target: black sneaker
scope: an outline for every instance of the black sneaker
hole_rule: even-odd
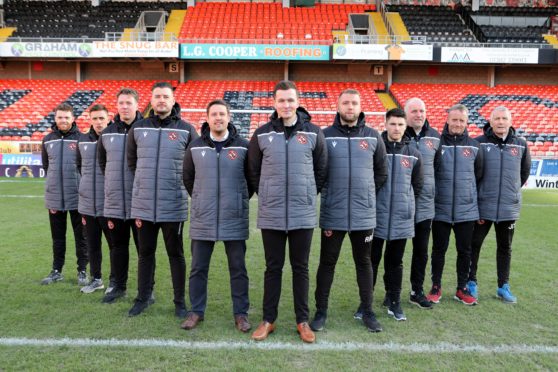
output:
[[[363,314],[362,320],[364,324],[370,332],[382,332],[383,330],[382,326],[381,325],[377,320],[375,316],[374,312],[367,312]]]
[[[409,302],[412,304],[417,305],[419,308],[424,309],[432,309],[432,303],[428,300],[424,294],[423,290],[415,292],[416,291],[411,291],[410,294]]]
[[[149,302],[147,301],[140,300],[136,299],[132,308],[129,310],[128,315],[129,317],[133,317],[138,315],[140,314],[149,307]]]
[[[315,315],[314,318],[310,324],[310,328],[314,331],[322,331],[324,328],[326,322],[327,316],[327,312],[323,310],[317,310]]]
[[[355,313],[353,314],[353,318],[357,320],[361,320],[364,312],[361,306],[359,306],[359,307]]]
[[[179,303],[181,304],[175,304],[175,316],[178,318],[183,319],[187,317],[188,312],[184,303]]]
[[[102,303],[106,303],[109,304],[113,303],[120,298],[122,298],[126,296],[126,290],[120,289],[122,288],[115,287],[112,291],[106,294],[105,295],[102,300]]]
[[[388,308],[387,312],[389,316],[390,315],[393,316],[395,320],[399,321],[403,321],[407,320],[407,319],[403,312],[399,301],[395,302],[392,302]]]

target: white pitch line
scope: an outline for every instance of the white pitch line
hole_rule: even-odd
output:
[[[74,347],[115,347],[138,348],[169,348],[207,350],[232,350],[243,349],[271,351],[279,350],[284,351],[377,351],[401,353],[460,353],[465,352],[484,353],[545,354],[558,354],[558,346],[517,344],[499,345],[466,344],[442,343],[431,344],[369,343],[349,343],[319,342],[312,344],[276,342],[270,341],[263,342],[247,341],[242,342],[236,341],[199,342],[162,339],[119,339],[57,338],[38,339],[24,338],[0,338],[0,345],[5,346]]]
[[[1,195],[0,193],[0,198],[44,198],[44,195]]]

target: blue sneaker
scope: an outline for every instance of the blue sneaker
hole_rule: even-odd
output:
[[[500,288],[498,288],[497,293],[497,297],[501,299],[504,303],[517,303],[517,299],[511,292],[510,287],[508,283],[506,283]]]
[[[474,281],[468,281],[467,284],[467,288],[470,293],[470,295],[476,299],[478,299],[478,287],[476,282]]]

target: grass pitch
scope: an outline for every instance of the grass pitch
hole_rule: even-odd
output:
[[[496,298],[495,238],[492,231],[487,238],[479,262],[479,306],[467,307],[452,300],[455,287],[455,249],[452,241],[446,258],[442,302],[432,310],[421,310],[408,303],[411,244],[407,243],[402,300],[408,322],[395,322],[380,305],[385,293],[380,281],[376,291],[374,309],[385,331],[376,335],[369,332],[351,316],[359,304],[354,267],[347,238],[340,257],[332,290],[326,331],[317,333],[317,344],[303,346],[296,333],[292,299],[290,268],[287,261],[284,271],[283,290],[276,331],[268,340],[257,344],[234,329],[226,260],[222,243],[216,246],[209,274],[208,305],[204,322],[195,330],[188,332],[179,329],[180,320],[174,318],[169,268],[163,242],[159,240],[155,291],[156,301],[141,317],[127,318],[136,290],[137,254],[132,246],[128,298],[113,305],[100,304],[102,293],[81,294],[77,285],[72,237],[69,231],[64,281],[50,286],[40,286],[39,281],[50,272],[52,255],[48,216],[42,200],[44,180],[4,179],[0,180],[0,370],[284,370],[289,369],[332,370],[367,370],[375,368],[391,370],[472,370],[554,370],[558,364],[558,310],[556,290],[558,286],[557,191],[525,191],[522,215],[515,234],[510,283],[519,303],[515,305],[505,305]],[[250,279],[251,321],[255,327],[261,318],[264,258],[260,235],[255,226],[256,203],[252,201],[251,237],[248,243],[247,264]],[[313,294],[319,255],[319,232],[315,232],[310,263],[311,288],[310,298],[311,316],[314,312]],[[109,271],[108,251],[105,243],[103,269],[105,279]],[[190,260],[188,234],[185,232],[185,249],[188,273]],[[30,340],[37,340],[37,345],[16,345]],[[119,345],[106,344],[111,339],[122,341]],[[133,344],[133,340],[144,340],[143,345]],[[64,344],[53,344],[66,337]],[[427,276],[425,288],[431,284]],[[93,345],[95,340],[106,342]],[[173,345],[172,341],[187,342]]]

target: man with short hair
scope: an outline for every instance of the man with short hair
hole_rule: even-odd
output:
[[[186,152],[183,177],[187,191],[192,197],[190,224],[190,230],[192,261],[189,282],[189,295],[192,308],[181,327],[187,330],[195,328],[204,318],[207,299],[207,285],[209,266],[215,243],[220,240],[224,242],[228,262],[234,321],[237,329],[242,332],[248,332],[251,326],[248,320],[249,300],[249,281],[245,263],[246,241],[249,236],[249,200],[250,194],[246,177],[246,169],[248,141],[240,137],[234,124],[230,122],[231,118],[229,105],[225,101],[218,99],[210,102],[207,107],[207,121],[202,125],[200,138],[193,141]]]
[[[180,107],[175,101],[172,87],[167,81],[153,84],[151,100],[152,110],[147,118],[134,123],[127,140],[127,156],[129,169],[135,174],[132,197],[131,215],[138,230],[139,249],[138,270],[138,293],[133,306],[128,312],[128,316],[137,316],[146,310],[149,305],[153,287],[152,283],[155,270],[155,255],[159,230],[162,231],[170,265],[174,295],[175,315],[183,319],[187,314],[185,302],[185,262],[183,248],[183,224],[187,220],[188,208],[187,192],[182,179],[184,155],[189,144],[198,137],[194,128],[180,118]]]
[[[98,163],[97,152],[97,142],[101,133],[110,123],[109,113],[105,106],[99,104],[93,106],[89,111],[91,127],[88,133],[81,134],[78,141],[77,165],[81,175],[79,187],[79,197],[78,210],[82,217],[82,221],[86,234],[87,247],[90,264],[91,281],[85,286],[81,288],[81,293],[92,293],[97,290],[104,289],[101,270],[102,256],[102,238],[103,232],[109,245],[109,250],[113,251],[106,218],[104,216],[104,176]]]
[[[512,294],[509,283],[509,278],[513,235],[515,231],[515,224],[519,217],[521,206],[521,187],[526,183],[530,173],[531,161],[530,151],[525,140],[516,136],[515,130],[512,126],[512,117],[510,112],[505,106],[497,106],[491,113],[489,124],[484,127],[484,134],[476,139],[481,145],[484,161],[484,170],[490,171],[491,177],[483,177],[479,185],[479,210],[480,218],[475,225],[472,240],[472,259],[467,286],[473,296],[478,299],[478,290],[476,273],[481,248],[484,240],[493,224],[495,229],[497,250],[496,254],[498,287],[496,293],[498,297],[506,303],[517,303],[517,298]]]
[[[266,262],[263,303],[263,320],[252,335],[252,339],[259,341],[266,339],[274,330],[281,290],[282,274],[285,258],[287,239],[289,243],[289,256],[293,274],[292,283],[297,329],[303,342],[311,343],[315,342],[315,336],[309,326],[308,292],[309,288],[308,263],[313,231],[317,224],[316,204],[317,196],[325,182],[327,174],[327,146],[321,129],[310,122],[311,117],[306,110],[299,106],[299,93],[294,83],[290,81],[281,81],[274,87],[273,96],[275,110],[270,121],[256,130],[250,141],[248,156],[249,178],[253,189],[258,191],[258,216],[257,227],[261,229]]]
[[[477,186],[483,175],[483,155],[478,142],[469,136],[466,128],[468,124],[468,108],[460,103],[449,108],[447,121],[442,133],[439,150],[441,155],[435,164],[436,189],[435,204],[435,215],[432,227],[433,243],[431,260],[432,270],[432,287],[427,297],[432,303],[439,303],[442,296],[442,277],[445,260],[445,254],[449,245],[450,232],[454,230],[457,252],[456,270],[457,274],[457,286],[454,298],[466,305],[475,305],[477,301],[466,288],[471,260],[471,242],[474,225],[479,218],[477,199]]]
[[[384,183],[387,177],[385,147],[379,133],[374,129],[366,126],[364,114],[361,109],[361,98],[358,90],[348,89],[342,92],[338,99],[338,112],[332,125],[323,131],[328,149],[328,170],[327,179],[321,193],[320,217],[321,239],[320,261],[316,278],[317,286],[315,291],[316,313],[310,327],[315,331],[323,330],[327,317],[328,302],[336,265],[344,238],[347,233],[351,241],[353,258],[356,269],[360,300],[358,316],[370,332],[380,332],[382,328],[372,309],[373,286],[372,281],[371,250],[372,238],[376,224],[376,192]]]
[[[55,108],[55,123],[52,127],[52,132],[45,136],[42,142],[42,164],[46,175],[45,192],[45,205],[49,212],[49,217],[52,240],[53,258],[52,271],[40,283],[46,285],[63,280],[62,270],[65,262],[67,219],[69,211],[75,242],[75,248],[77,259],[77,277],[78,285],[83,286],[88,284],[86,269],[88,261],[86,241],[83,232],[80,215],[78,211],[78,186],[80,177],[77,166],[77,144],[79,136],[79,131],[74,120],[73,107],[66,103],[62,103]]]
[[[114,282],[110,284],[101,302],[109,304],[113,303],[126,295],[129,264],[129,244],[131,231],[137,251],[138,243],[137,230],[130,215],[131,207],[132,187],[134,176],[128,167],[128,162],[126,157],[127,147],[127,139],[131,126],[137,121],[142,119],[142,115],[138,110],[139,94],[132,88],[122,88],[117,94],[117,115],[113,118],[113,123],[103,131],[97,143],[98,159],[99,165],[105,177],[105,187],[104,216],[107,220],[107,224],[112,244],[112,249],[110,253],[111,267]]]
[[[396,321],[405,321],[406,317],[400,305],[400,299],[403,271],[403,259],[406,241],[414,236],[414,220],[416,200],[420,194],[423,186],[423,177],[421,156],[418,150],[408,145],[408,138],[404,136],[407,126],[405,112],[397,107],[386,112],[385,131],[381,134],[387,153],[387,167],[388,173],[386,182],[377,194],[377,213],[378,221],[373,240],[371,258],[373,269],[373,284],[375,285],[384,242],[386,242],[384,265],[384,280],[388,307],[387,314],[393,316]]]
[[[426,298],[423,287],[428,256],[428,248],[432,222],[435,213],[434,208],[435,185],[434,168],[435,158],[441,154],[437,151],[440,144],[440,133],[430,126],[426,117],[426,105],[421,99],[414,97],[406,102],[404,108],[407,120],[406,135],[409,139],[408,146],[417,149],[421,154],[421,159],[423,174],[423,186],[416,202],[415,225],[415,235],[412,239],[413,247],[410,275],[411,289],[409,302],[423,309],[432,309],[432,303]]]

